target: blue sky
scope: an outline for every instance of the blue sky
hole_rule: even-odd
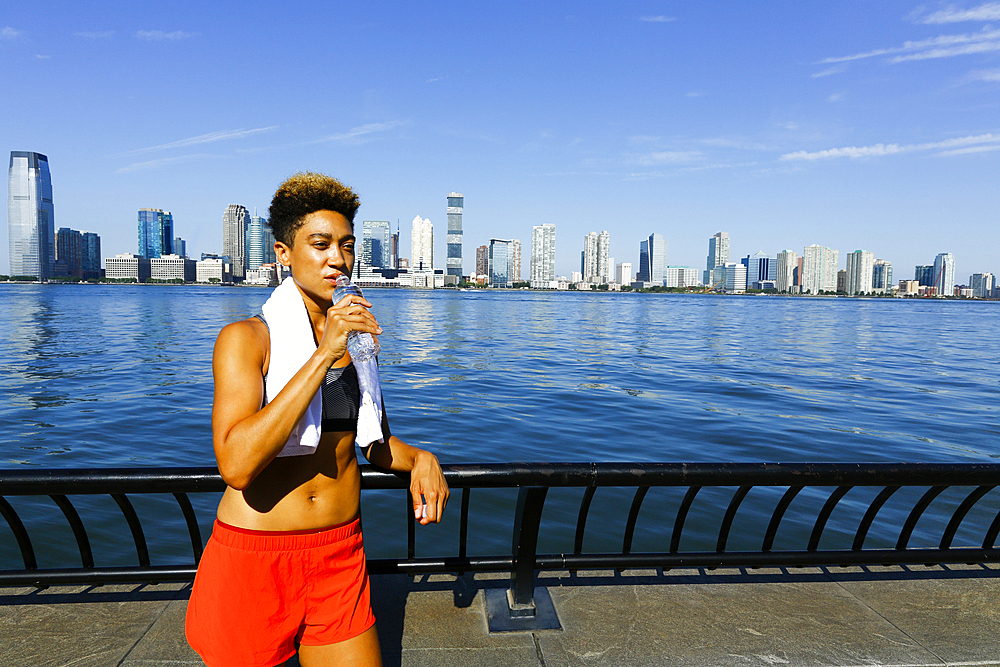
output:
[[[101,234],[104,256],[136,250],[136,210],[145,207],[169,209],[191,255],[221,250],[221,216],[230,202],[265,211],[277,183],[297,170],[323,170],[354,186],[363,197],[359,219],[400,220],[403,255],[408,255],[411,220],[418,214],[435,223],[435,264],[444,268],[447,193],[465,194],[465,271],[474,270],[475,248],[493,237],[522,239],[526,276],[532,226],[548,221],[557,225],[557,274],[577,270],[586,232],[608,230],[614,259],[637,263],[639,241],[655,231],[666,235],[669,264],[704,268],[709,235],[729,231],[733,257],[822,244],[847,253],[861,247],[893,262],[897,281],[944,250],[955,254],[959,282],[974,272],[1000,270],[1000,2],[928,3],[884,1],[831,3],[633,2],[596,3],[290,2],[12,3],[0,10],[0,149],[46,153],[52,168],[56,224]],[[0,266],[7,270],[6,209],[2,210]]]

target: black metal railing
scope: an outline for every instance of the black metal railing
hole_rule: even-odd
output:
[[[536,570],[562,570],[646,568],[981,563],[1000,560],[995,544],[1000,528],[1000,492],[989,493],[1000,484],[1000,464],[788,464],[710,463],[633,464],[627,463],[541,463],[525,464],[446,465],[443,470],[450,486],[460,497],[458,538],[454,556],[417,557],[413,514],[407,504],[408,530],[407,557],[370,559],[369,570],[374,573],[406,573],[510,571],[513,604],[531,604]],[[215,468],[172,468],[168,469],[0,470],[0,510],[20,550],[23,567],[0,570],[0,585],[35,585],[183,581],[193,579],[204,541],[189,494],[222,492],[225,486]],[[80,567],[39,568],[32,537],[8,497],[49,496],[61,511],[74,534],[81,561]],[[97,567],[86,527],[70,496],[109,494],[118,505],[130,529],[137,565],[115,567]],[[192,558],[186,563],[152,564],[141,521],[129,498],[141,494],[168,494],[174,497],[191,541]],[[471,498],[475,489],[519,488],[510,552],[470,557],[468,550]],[[634,488],[619,549],[590,554],[582,549],[595,493],[606,487]],[[538,539],[547,490],[562,487],[583,488],[571,551],[538,554]],[[639,516],[651,488],[670,487],[686,489],[669,526],[650,529],[664,538],[661,551],[636,551],[633,547]],[[753,488],[785,489],[773,507],[758,550],[728,550],[741,506]],[[721,516],[714,549],[681,550],[682,537],[689,538],[688,519],[700,493],[710,488],[732,489],[724,508],[716,507]],[[879,491],[857,516],[857,527],[850,544],[820,550],[820,544],[834,509],[855,486]],[[920,498],[908,505],[893,548],[866,548],[869,532],[881,509],[903,488],[915,489]],[[775,549],[778,528],[791,515],[811,525],[808,540],[795,549]],[[362,490],[400,490],[408,496],[406,477],[362,466]],[[945,526],[933,546],[910,546],[911,538],[919,520],[933,516]],[[803,518],[804,507],[789,511],[804,489],[826,497],[819,511]],[[977,535],[974,541],[956,545],[956,536],[973,507],[978,507],[979,522],[963,531]],[[946,489],[961,488],[962,500],[955,505],[935,501]]]

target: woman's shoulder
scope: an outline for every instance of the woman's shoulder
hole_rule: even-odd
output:
[[[228,354],[254,355],[254,353],[260,354],[266,365],[269,349],[269,332],[265,323],[257,317],[252,317],[245,320],[238,321],[225,326],[218,335],[215,347],[216,353],[222,352]]]

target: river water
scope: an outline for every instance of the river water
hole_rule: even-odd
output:
[[[1000,367],[995,353],[1000,303],[967,301],[506,291],[368,290],[382,328],[381,381],[393,432],[411,443],[433,450],[443,462],[570,461],[993,462],[1000,454]],[[222,325],[257,313],[269,290],[206,286],[0,285],[0,468],[212,465],[210,422],[212,387],[210,362],[214,338]],[[405,536],[401,498],[366,494],[363,512],[370,555],[397,554]],[[484,553],[509,549],[512,493],[487,493],[470,537],[470,551]],[[593,520],[615,538],[588,534],[587,549],[612,548],[628,511],[629,491],[600,490]],[[660,548],[677,500],[655,489],[645,503],[634,548]],[[554,535],[574,526],[581,492],[561,489],[547,500],[542,550],[567,551]],[[110,499],[83,499],[97,518],[83,517],[97,540],[121,530],[120,512]],[[457,501],[446,524],[423,530],[417,541],[433,552],[440,539],[452,546]],[[69,534],[57,509],[51,519],[39,519],[54,553]],[[7,527],[0,522],[0,570],[19,561]],[[173,541],[147,529],[153,550],[173,552]],[[689,520],[710,524],[721,509],[706,507]],[[170,505],[148,502],[153,526]],[[771,501],[740,509],[766,517]],[[31,514],[28,499],[11,499],[20,512]],[[997,499],[982,500],[996,513]]]

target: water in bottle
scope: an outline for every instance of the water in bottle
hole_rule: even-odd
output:
[[[368,332],[352,331],[348,334],[347,347],[353,361],[358,364],[378,355],[380,348],[378,341]],[[350,282],[350,278],[344,274],[337,277],[337,286],[333,295],[333,304],[337,303],[347,295],[352,294],[363,297],[361,290],[355,285]]]

